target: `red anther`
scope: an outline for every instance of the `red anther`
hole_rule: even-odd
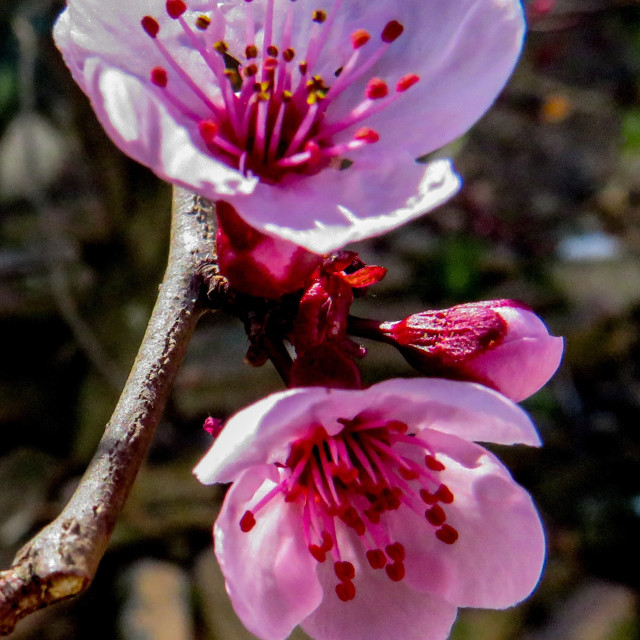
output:
[[[151,82],[155,85],[162,88],[166,87],[168,82],[168,78],[166,70],[164,68],[157,66],[159,67],[155,67],[151,70],[150,77]]]
[[[439,526],[443,524],[446,520],[446,515],[444,510],[437,504],[430,508],[425,511],[425,517],[429,523],[435,526]]]
[[[397,542],[388,545],[384,548],[387,554],[394,562],[402,562],[405,558],[405,551],[404,547],[401,543]]]
[[[255,526],[256,522],[254,515],[251,511],[247,510],[242,517],[240,521],[240,529],[244,532],[248,532]]]
[[[322,549],[326,552],[330,551],[334,547],[334,542],[332,537],[327,531],[323,531],[321,535],[322,543]]]
[[[319,546],[314,544],[309,544],[308,549],[311,554],[317,562],[321,563],[325,562],[326,558],[326,553],[324,549]]]
[[[446,467],[434,457],[426,454],[425,459],[425,464],[430,470],[437,471],[443,471]]]
[[[459,535],[456,529],[445,523],[441,528],[437,530],[435,534],[438,539],[447,544],[453,544],[458,540]]]
[[[334,571],[336,576],[340,581],[344,582],[352,580],[355,576],[355,570],[354,566],[351,562],[347,561],[336,561],[334,564]]]
[[[258,55],[258,49],[256,45],[255,44],[251,44],[246,46],[245,51],[245,55],[247,59],[252,59],[257,57]]]
[[[349,581],[345,582],[340,582],[335,588],[336,594],[340,600],[346,602],[354,599],[356,594],[356,589],[352,582]]]
[[[365,91],[365,95],[368,99],[373,100],[384,98],[388,95],[388,86],[382,79],[378,78],[372,78],[367,85]]]
[[[396,92],[403,92],[419,82],[420,78],[417,74],[407,74],[398,80],[396,87]]]
[[[353,136],[354,140],[362,140],[368,143],[374,143],[378,141],[380,137],[378,133],[374,130],[368,127],[362,127],[355,132]]]
[[[270,57],[271,58],[267,58],[264,62],[264,66],[263,68],[267,71],[273,71],[277,68],[278,64],[278,62],[276,58]]]
[[[151,38],[155,39],[160,29],[159,22],[158,24],[157,20],[150,16],[144,16],[141,20],[141,24],[143,29]]]
[[[392,42],[398,38],[402,34],[404,30],[404,26],[396,20],[392,20],[385,26],[383,30],[381,35],[382,41],[388,43]]]
[[[308,65],[306,61],[302,61],[304,62],[299,63],[298,67],[301,74],[302,75],[306,75],[306,74],[308,70]]]
[[[403,467],[399,467],[398,471],[399,471],[400,476],[406,480],[414,480],[418,478],[419,474],[417,471]]]
[[[362,29],[358,29],[351,34],[351,43],[354,49],[357,49],[363,46],[369,41],[371,36],[366,30]]]
[[[408,430],[408,425],[403,422],[395,420],[390,420],[386,422],[386,427],[391,430],[396,431],[400,433],[406,433]]]
[[[218,125],[214,122],[210,120],[205,120],[198,123],[199,132],[202,138],[206,144],[212,144],[214,140],[218,133],[219,129]]]
[[[183,0],[167,0],[166,4],[166,8],[167,12],[171,18],[176,19],[178,18],[186,11],[187,7]]]
[[[360,518],[357,512],[354,507],[351,506],[346,509],[343,512],[340,516],[341,520],[349,527],[353,527],[355,522]]]
[[[361,518],[359,518],[353,523],[352,527],[359,536],[364,536],[366,531],[366,526],[364,522]]]
[[[195,24],[198,29],[203,31],[207,29],[210,25],[211,24],[211,20],[208,16],[204,15],[199,15],[196,19]]]
[[[289,47],[282,52],[282,56],[286,63],[287,62],[291,62],[295,56],[295,51],[293,48]]]
[[[251,77],[256,75],[258,69],[257,65],[253,64],[249,64],[248,66],[244,68],[244,73],[247,77]]]
[[[401,581],[405,575],[405,568],[403,562],[395,562],[392,564],[388,564],[385,566],[385,570],[388,576],[392,581],[397,582]]]
[[[274,45],[269,45],[266,50],[268,55],[273,57],[277,56],[279,52],[278,48]]]
[[[439,501],[446,504],[451,504],[454,500],[454,496],[450,489],[445,485],[441,484],[437,490],[435,494]]]
[[[379,523],[381,519],[379,513],[378,513],[371,509],[365,509],[364,513],[368,520],[373,524],[377,524]]]
[[[366,557],[370,565],[374,569],[380,569],[384,567],[387,562],[385,554],[381,549],[371,549],[366,552]]]
[[[425,489],[420,489],[420,496],[423,501],[426,504],[432,505],[438,503],[439,499],[436,495],[431,493]]]

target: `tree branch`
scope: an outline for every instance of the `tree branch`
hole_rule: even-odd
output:
[[[167,270],[145,335],[131,372],[96,452],[77,489],[62,513],[19,551],[10,570],[0,572],[0,635],[10,634],[18,621],[38,609],[78,594],[87,588],[107,547],[118,516],[147,452],[196,323],[204,311],[200,272],[204,266],[211,263],[215,230],[212,204],[177,187],[174,191],[171,241]]]

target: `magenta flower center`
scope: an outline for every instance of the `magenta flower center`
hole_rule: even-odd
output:
[[[368,420],[357,418],[338,420],[345,427],[337,434],[331,437],[322,426],[316,427],[310,437],[296,441],[284,466],[280,465],[280,481],[249,510],[245,512],[239,523],[241,530],[248,533],[255,526],[260,510],[281,494],[286,502],[295,504],[302,512],[301,525],[309,552],[318,563],[323,563],[331,556],[337,581],[336,594],[342,601],[349,601],[356,596],[354,564],[341,553],[337,532],[341,526],[351,529],[359,538],[363,554],[372,570],[384,570],[391,581],[398,582],[405,577],[405,548],[400,540],[391,539],[387,520],[390,513],[402,509],[409,509],[419,514],[441,542],[451,545],[458,539],[458,533],[447,521],[446,506],[455,500],[450,489],[440,481],[439,475],[445,468],[427,442],[409,434],[407,424],[392,420]]]
[[[397,21],[390,21],[378,35],[377,47],[367,31],[359,28],[349,36],[351,55],[337,66],[329,78],[316,72],[341,3],[336,1],[331,14],[319,9],[304,18],[313,22],[308,42],[302,51],[292,46],[300,7],[291,0],[279,34],[274,33],[274,0],[266,0],[262,50],[256,44],[256,24],[252,0],[245,0],[245,45],[243,51],[233,51],[223,39],[207,47],[202,33],[211,27],[212,19],[205,14],[185,16],[188,7],[183,0],[167,0],[166,7],[167,14],[179,23],[189,44],[198,52],[211,75],[210,83],[195,80],[180,64],[163,41],[159,22],[151,16],[143,17],[140,24],[153,41],[165,63],[150,70],[150,81],[170,104],[181,113],[212,155],[246,175],[253,174],[270,183],[279,182],[286,174],[312,175],[330,165],[345,169],[351,162],[346,155],[379,140],[380,133],[364,124],[367,119],[394,103],[405,91],[420,80],[416,74],[409,73],[397,79],[393,92],[382,78],[370,77],[360,99],[347,114],[337,119],[331,119],[331,106],[343,92],[364,76],[403,32],[403,26]],[[171,85],[178,78],[192,95],[187,102]],[[219,86],[219,95],[213,97],[207,90]]]

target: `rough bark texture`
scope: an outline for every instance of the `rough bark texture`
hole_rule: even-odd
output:
[[[147,330],[131,372],[96,452],[76,491],[60,515],[22,548],[9,569],[0,573],[0,635],[10,634],[18,621],[38,609],[78,594],[88,586],[108,545],[115,523],[146,454],[163,411],[173,380],[182,361],[197,321],[204,311],[200,272],[211,263],[215,235],[213,205],[182,189],[174,189],[171,243],[167,268]]]

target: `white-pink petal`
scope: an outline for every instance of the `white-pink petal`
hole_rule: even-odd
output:
[[[266,640],[280,640],[287,637],[296,626],[318,607],[323,597],[323,592],[315,573],[317,564],[308,551],[302,533],[299,514],[294,506],[279,499],[274,500],[260,513],[254,528],[248,532],[243,532],[238,524],[249,503],[254,503],[274,485],[268,480],[273,471],[257,466],[243,473],[230,489],[214,528],[215,551],[226,581],[226,587],[236,612],[243,623],[251,632]]]
[[[545,540],[539,516],[529,494],[514,481],[507,470],[494,455],[478,445],[450,435],[427,430],[420,436],[437,451],[437,459],[447,467],[439,476],[455,497],[453,503],[444,505],[448,523],[460,534],[454,545],[445,545],[434,536],[425,535],[425,521],[413,514],[406,513],[394,519],[394,534],[404,542],[407,551],[407,582],[415,588],[433,593],[460,606],[495,608],[503,608],[514,605],[528,596],[536,586],[544,564],[545,554]]]

